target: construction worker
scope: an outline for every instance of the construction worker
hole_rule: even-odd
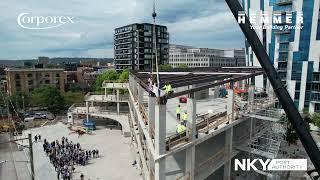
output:
[[[171,84],[168,82],[167,81],[162,89],[165,91],[165,95],[168,95],[172,93],[173,91]]]
[[[188,115],[186,110],[182,116],[182,121],[184,124],[186,126],[188,118]]]
[[[185,132],[186,128],[183,122],[181,122],[181,123],[177,125],[177,130],[176,130],[179,135],[181,135]]]
[[[180,121],[180,115],[181,109],[179,104],[176,108],[176,115],[178,120]]]

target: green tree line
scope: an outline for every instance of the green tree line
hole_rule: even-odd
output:
[[[98,76],[94,84],[94,90],[97,91],[101,91],[102,89],[102,84],[104,81],[121,83],[128,82],[129,76],[129,72],[128,70],[124,70],[120,73],[119,73],[114,70],[109,70],[99,75]]]
[[[31,93],[17,92],[6,98],[9,98],[2,101],[5,103],[8,101],[11,113],[15,113],[15,111],[28,111],[30,108],[45,109],[56,115],[57,114],[68,109],[72,104],[77,103],[82,103],[84,100],[84,92],[78,91],[74,91],[62,92],[54,86],[45,86],[35,90]]]

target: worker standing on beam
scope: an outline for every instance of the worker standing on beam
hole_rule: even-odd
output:
[[[188,115],[186,110],[182,116],[182,121],[184,125],[185,126],[186,126],[188,118]]]
[[[173,94],[173,90],[171,84],[168,82],[167,81],[162,89],[165,91],[165,95],[167,96],[171,94],[172,92]]]
[[[183,122],[179,123],[178,123],[176,132],[180,135],[181,135],[185,132],[186,128]]]
[[[176,112],[177,120],[181,121],[180,120],[180,116],[181,110],[180,103],[176,108]]]

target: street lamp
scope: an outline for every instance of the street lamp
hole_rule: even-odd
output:
[[[25,109],[25,108],[24,95],[22,97],[23,109],[23,113]]]

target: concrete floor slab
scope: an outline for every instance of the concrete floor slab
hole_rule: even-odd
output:
[[[197,114],[204,114],[209,112],[214,114],[226,111],[227,99],[228,98],[213,98],[213,96],[210,96],[209,98],[201,100],[197,100],[196,103],[196,110]],[[176,98],[168,100],[167,104],[166,123],[166,133],[167,137],[176,133],[176,127],[179,122],[176,117],[175,108],[180,104],[182,113],[186,111],[187,109],[187,103],[180,103],[178,98]]]
[[[99,149],[100,157],[89,161],[89,165],[85,166],[76,166],[76,171],[74,176],[77,180],[82,172],[85,176],[85,179],[98,180],[124,180],[128,179],[132,180],[136,180],[140,179],[139,172],[136,168],[131,165],[134,159],[136,159],[136,152],[130,143],[131,139],[129,138],[124,138],[120,130],[111,130],[98,127],[98,130],[94,131],[92,136],[86,134],[80,137],[76,134],[70,132],[65,124],[59,123],[58,124],[36,128],[24,132],[24,134],[31,132],[33,136],[39,133],[42,137],[42,141],[45,138],[50,141],[60,139],[64,136],[74,142],[79,142],[84,149]],[[34,143],[34,149],[35,167],[36,179],[38,180],[47,179],[45,180],[56,179],[56,174],[54,171],[53,167],[48,158],[43,151],[42,143]]]

